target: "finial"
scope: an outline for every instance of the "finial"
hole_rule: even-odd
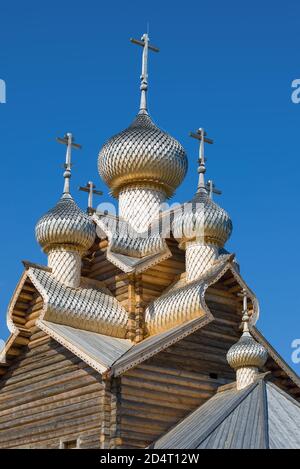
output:
[[[148,79],[148,50],[151,50],[155,52],[159,52],[159,49],[149,44],[149,37],[148,33],[144,33],[140,40],[138,40],[131,38],[130,41],[135,44],[139,45],[143,47],[142,62],[142,70],[140,78],[141,80],[140,91],[141,89],[140,110],[140,114],[147,113],[147,101]]]
[[[78,190],[89,193],[88,194],[88,206],[87,210],[88,214],[90,214],[94,213],[95,210],[93,208],[93,195],[99,195],[99,196],[103,195],[103,192],[95,189],[96,187],[91,180],[87,182],[86,186],[80,186],[78,189]]]
[[[206,170],[205,162],[204,149],[204,144],[205,142],[211,144],[213,144],[213,140],[209,138],[206,137],[206,133],[203,128],[199,128],[196,132],[191,132],[190,135],[191,137],[196,139],[200,141],[199,152],[199,157],[198,161],[199,163],[198,170],[199,178],[198,187],[198,191],[196,192],[206,192],[207,194],[207,187],[205,183],[205,177],[204,177]]]
[[[67,146],[66,155],[66,161],[64,165],[65,170],[64,173],[64,180],[65,178],[63,193],[63,197],[68,197],[70,194],[70,189],[71,167],[72,167],[71,160],[71,151],[72,147],[78,149],[82,149],[81,145],[77,144],[74,143],[74,139],[72,133],[66,133],[66,134],[63,138],[57,137],[56,139],[58,142]]]
[[[243,314],[242,318],[243,332],[241,337],[238,342],[231,346],[227,353],[227,360],[229,365],[236,370],[236,379],[237,389],[240,390],[253,383],[256,379],[258,375],[259,369],[263,367],[267,359],[268,354],[264,346],[257,342],[252,336],[249,329],[249,321],[250,319],[248,311],[248,298],[246,289],[243,289],[239,296],[243,298]]]
[[[209,193],[210,200],[211,199],[213,199],[213,194],[220,195],[222,194],[222,191],[216,188],[216,187],[213,181],[212,180],[208,180],[206,184],[206,188]]]
[[[243,299],[243,312],[242,321],[243,331],[243,335],[250,335],[249,328],[249,321],[250,319],[248,311],[248,297],[246,289],[243,289],[241,294],[239,294]]]

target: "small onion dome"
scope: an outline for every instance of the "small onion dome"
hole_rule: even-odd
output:
[[[89,216],[82,211],[76,204],[70,194],[64,194],[54,208],[48,211],[45,215],[41,217],[36,226],[35,232],[37,240],[46,253],[51,248],[62,244],[71,245],[81,250],[86,250],[90,248],[94,242],[96,233],[94,225]]]
[[[267,359],[268,354],[264,346],[255,341],[249,331],[244,332],[239,341],[230,348],[227,354],[227,360],[229,364],[232,368],[236,370],[243,367],[254,367],[259,368],[263,367]]]
[[[152,186],[157,187],[165,192],[169,198],[185,177],[187,170],[188,163],[186,154],[184,149],[179,142],[156,126],[152,121],[148,114],[145,112],[139,114],[128,128],[113,137],[106,142],[99,153],[98,162],[98,169],[100,175],[110,188],[114,196],[117,197],[121,189],[129,185],[148,186]]]
[[[213,244],[222,248],[231,235],[232,229],[232,222],[227,212],[213,201],[209,196],[206,189],[201,189],[190,202],[183,204],[174,216],[173,227],[173,234],[176,239],[180,239],[180,244],[183,248],[185,243],[190,241],[199,240],[209,244]]]

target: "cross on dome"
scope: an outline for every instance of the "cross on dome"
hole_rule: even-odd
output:
[[[129,40],[133,43],[143,47],[142,62],[141,83],[140,88],[141,92],[140,107],[140,113],[147,113],[147,101],[148,79],[148,50],[152,50],[154,52],[159,52],[158,48],[154,46],[149,44],[149,35],[146,33],[144,33],[140,40],[132,38]]]
[[[81,186],[77,189],[79,189],[79,191],[87,192],[88,194],[88,213],[91,214],[95,211],[93,208],[93,195],[99,195],[99,196],[103,195],[103,192],[101,191],[96,190],[96,186],[95,185],[92,181],[88,181],[86,185],[87,186]]]
[[[222,191],[216,188],[215,184],[214,184],[213,180],[208,180],[205,186],[208,192],[211,199],[213,199],[213,194],[220,195],[222,194]]]
[[[72,167],[71,160],[71,154],[72,148],[79,149],[83,148],[82,147],[81,145],[75,143],[74,140],[72,133],[66,133],[64,137],[63,138],[59,137],[56,138],[57,142],[58,142],[67,146],[66,153],[66,158],[64,166],[65,170],[64,173],[64,177],[65,181],[64,184],[63,195],[67,197],[70,195],[70,189],[71,167]]]
[[[249,333],[249,321],[250,319],[248,309],[248,297],[246,289],[243,289],[242,291],[238,296],[242,297],[243,301],[243,309],[242,313],[243,313],[242,319],[243,333]]]
[[[207,138],[207,134],[204,130],[203,128],[199,128],[196,132],[190,132],[190,136],[200,141],[199,150],[199,160],[198,158],[199,165],[198,169],[199,177],[198,188],[198,192],[203,191],[207,192],[207,187],[205,183],[205,180],[204,175],[206,171],[205,161],[204,150],[204,143],[213,144],[213,140],[209,138]]]

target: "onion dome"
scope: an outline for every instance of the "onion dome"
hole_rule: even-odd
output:
[[[106,142],[99,153],[98,164],[99,173],[110,188],[113,194],[117,196],[122,187],[130,185],[141,185],[139,186],[151,185],[158,186],[170,197],[185,177],[187,169],[187,157],[184,149],[178,141],[157,127],[146,112],[138,114],[132,123],[127,129],[116,135]]]
[[[241,368],[253,367],[258,368],[262,368],[267,360],[268,355],[267,351],[264,346],[260,344],[254,339],[250,333],[249,328],[249,317],[247,307],[247,294],[246,290],[243,290],[244,304],[244,312],[242,320],[243,322],[243,333],[241,337],[238,342],[231,347],[227,353],[227,360],[229,364],[233,369],[237,370]]]
[[[83,251],[89,249],[95,240],[96,234],[95,226],[90,217],[79,208],[70,194],[71,162],[71,148],[81,148],[81,146],[75,143],[71,133],[67,133],[64,138],[57,138],[58,142],[67,146],[64,176],[64,184],[63,195],[55,207],[48,211],[45,215],[41,217],[36,226],[35,231],[37,240],[45,252],[59,245],[67,245]]]
[[[260,344],[251,336],[250,332],[243,332],[243,333],[239,341],[230,348],[227,354],[227,360],[230,366],[236,370],[237,369],[243,367],[250,367],[248,366],[259,368],[263,367],[267,359],[268,354],[265,348]]]
[[[181,246],[189,241],[200,240],[206,243],[216,245],[222,248],[231,235],[232,229],[232,222],[227,212],[213,201],[210,197],[207,189],[198,191],[194,198],[188,203],[184,204],[175,215],[173,223],[173,233],[174,237],[181,240]]]
[[[70,194],[64,194],[55,207],[48,211],[45,215],[41,217],[36,226],[35,232],[37,240],[45,252],[54,247],[62,244],[67,245],[71,245],[80,250],[86,250],[90,248],[95,239],[95,228],[94,224],[88,215],[83,212],[77,205]]]
[[[175,238],[180,239],[182,248],[186,242],[198,240],[205,243],[217,245],[218,247],[222,248],[231,235],[232,229],[232,222],[227,212],[212,200],[212,193],[222,193],[214,188],[211,181],[205,184],[204,177],[206,170],[205,166],[204,149],[203,145],[205,141],[211,143],[213,141],[205,137],[206,134],[202,128],[195,134],[190,134],[201,141],[200,147],[199,166],[198,170],[199,176],[198,188],[197,192],[191,201],[182,205],[180,209],[175,214],[173,224],[173,234]]]
[[[155,125],[149,115],[147,109],[148,69],[148,51],[158,52],[159,49],[150,44],[148,34],[144,34],[140,40],[130,39],[133,43],[143,47],[141,82],[140,86],[141,96],[139,113],[130,126],[107,141],[100,151],[98,159],[98,169],[100,175],[110,188],[114,196],[118,197],[120,190],[126,186],[154,187],[164,192],[169,198],[185,177],[188,165],[185,151],[179,142]]]

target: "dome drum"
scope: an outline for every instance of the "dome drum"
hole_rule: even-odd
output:
[[[87,214],[80,209],[69,194],[64,194],[55,207],[46,213],[38,222],[36,226],[36,237],[44,251],[48,256],[48,265],[52,270],[52,274],[60,281],[69,287],[76,288],[80,285],[81,269],[81,258],[84,252],[88,250],[92,245],[96,237],[96,233],[94,224]]]

